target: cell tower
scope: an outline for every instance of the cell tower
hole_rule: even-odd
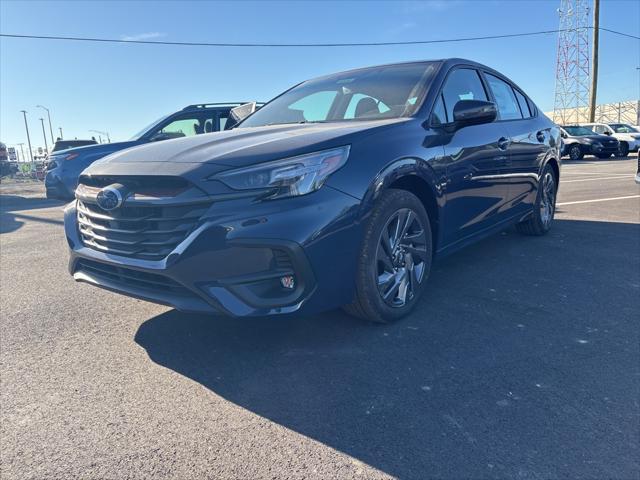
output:
[[[587,4],[587,0],[560,0],[558,45],[557,54],[555,95],[553,120],[560,124],[567,124],[589,121],[590,61],[590,10]]]

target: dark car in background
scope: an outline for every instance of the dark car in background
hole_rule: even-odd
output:
[[[81,172],[95,161],[109,154],[131,147],[147,143],[217,131],[225,129],[231,109],[247,102],[242,103],[228,103],[200,104],[190,105],[175,113],[165,116],[143,129],[127,141],[93,145],[68,149],[58,152],[54,152],[49,156],[45,181],[46,192],[47,198],[72,199]]]
[[[595,133],[594,131],[587,127],[578,125],[567,125],[561,127],[561,133],[563,145],[562,155],[567,156],[574,161],[582,159],[586,155],[593,155],[601,159],[606,159],[617,153],[619,149],[619,141],[612,137]]]
[[[92,165],[81,175],[75,201],[65,208],[65,229],[70,251],[69,271],[75,279],[120,293],[168,305],[181,310],[242,316],[316,312],[342,306],[350,313],[377,322],[391,322],[409,313],[424,291],[434,257],[443,256],[514,224],[525,235],[543,235],[551,228],[560,173],[560,131],[511,80],[484,65],[459,58],[379,66],[348,71],[303,82],[280,95],[229,131],[154,143],[118,152]]]

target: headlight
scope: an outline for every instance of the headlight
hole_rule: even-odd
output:
[[[330,175],[339,169],[346,163],[350,149],[350,145],[337,148],[321,151],[233,170],[212,176],[209,180],[219,180],[229,187],[236,190],[258,190],[265,189],[274,190],[267,197],[276,198],[304,195],[319,189]]]

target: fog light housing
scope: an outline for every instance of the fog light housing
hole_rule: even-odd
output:
[[[287,275],[280,278],[280,282],[283,288],[290,290],[293,290],[295,287],[295,280],[294,276],[291,275]]]

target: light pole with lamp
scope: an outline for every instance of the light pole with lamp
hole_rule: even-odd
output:
[[[52,127],[50,115],[50,110],[46,107],[41,105],[37,105],[36,108],[41,108],[45,110],[46,110],[48,119],[49,127],[50,131],[51,139],[52,144],[55,143]]]
[[[41,120],[43,136],[45,144],[45,149],[47,156],[49,154],[47,140],[45,131],[44,120],[43,118],[39,118],[40,122]]]

